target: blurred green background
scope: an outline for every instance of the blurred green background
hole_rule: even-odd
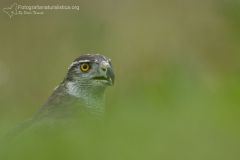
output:
[[[46,11],[44,15],[19,15],[9,18],[7,14],[1,11],[0,18],[0,135],[2,136],[11,128],[17,124],[31,117],[35,112],[46,100],[54,88],[63,78],[71,61],[82,53],[100,53],[112,58],[116,76],[116,85],[107,90],[107,102],[106,125],[102,127],[89,125],[92,127],[79,126],[78,132],[68,133],[57,131],[49,138],[37,138],[33,136],[23,138],[12,147],[6,149],[6,145],[1,145],[0,159],[102,159],[106,160],[143,159],[167,159],[200,160],[206,159],[213,160],[227,159],[236,160],[240,159],[240,107],[240,0],[234,0],[157,0],[127,0],[116,1],[112,0],[50,1],[9,0],[0,2],[1,9],[9,6],[15,2],[24,5],[79,5],[80,11],[64,10]]]

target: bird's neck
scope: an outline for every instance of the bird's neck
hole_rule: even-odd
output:
[[[105,97],[104,95],[105,87],[95,87],[87,85],[82,85],[78,83],[69,81],[69,82],[66,83],[66,87],[67,93],[71,95],[72,96],[76,97],[83,101],[84,103],[85,110],[92,114],[101,115],[105,112]]]

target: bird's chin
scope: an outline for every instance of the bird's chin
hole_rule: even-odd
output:
[[[106,80],[98,80],[96,81],[99,85],[100,84],[104,86],[112,86],[112,83]]]
[[[113,84],[112,80],[110,79],[112,78],[98,77],[94,77],[93,79],[95,83],[107,86],[112,86]]]

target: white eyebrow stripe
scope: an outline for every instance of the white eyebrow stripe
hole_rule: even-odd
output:
[[[85,62],[90,62],[90,60],[80,60],[76,62],[80,63]]]
[[[79,63],[78,61],[76,62],[72,62],[70,66],[69,65],[68,70],[73,66]]]

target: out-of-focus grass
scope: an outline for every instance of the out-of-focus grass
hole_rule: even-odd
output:
[[[1,14],[0,41],[0,134],[4,135],[10,128],[30,117],[47,98],[54,88],[62,79],[70,62],[81,53],[90,52],[100,52],[112,58],[116,74],[116,82],[115,86],[107,90],[107,112],[104,125],[87,123],[70,130],[59,129],[47,131],[43,130],[41,134],[30,133],[22,136],[12,142],[0,144],[0,159],[115,159],[187,159],[191,160],[204,159],[240,159],[239,150],[240,145],[239,126],[240,86],[239,65],[240,57],[239,20],[240,6],[238,0],[225,1],[209,0],[197,1],[128,1],[115,2],[108,0],[91,2],[86,1],[76,2],[80,7],[80,12],[52,12],[42,16],[17,16],[10,20],[5,14]],[[0,2],[1,6],[10,6],[9,2]],[[41,4],[49,4],[42,0]]]

